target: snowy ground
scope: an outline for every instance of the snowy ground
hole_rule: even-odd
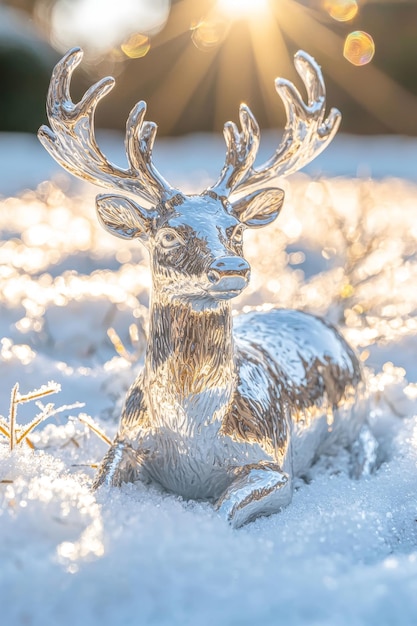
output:
[[[355,482],[348,477],[346,452],[321,461],[312,469],[309,483],[301,482],[288,509],[235,532],[223,523],[208,504],[189,502],[136,484],[91,495],[88,485],[107,446],[76,418],[81,413],[92,417],[110,436],[114,433],[123,396],[143,357],[150,280],[146,257],[136,245],[112,238],[97,226],[94,208],[94,188],[71,183],[60,172],[54,183],[40,181],[57,175],[57,167],[29,136],[0,135],[0,235],[0,376],[0,413],[8,418],[10,392],[17,381],[22,395],[53,380],[63,387],[60,393],[43,400],[61,406],[82,402],[86,406],[67,408],[32,431],[30,438],[35,450],[23,443],[10,453],[7,437],[0,438],[0,624],[48,626],[211,625],[360,626],[417,624],[417,296],[417,141],[397,138],[361,139],[342,137],[304,174],[284,182],[287,193],[285,209],[276,224],[246,236],[246,254],[254,270],[250,286],[236,302],[236,311],[266,305],[294,306],[319,313],[338,323],[367,366],[372,400],[371,422],[387,459],[375,475]],[[222,166],[222,146],[216,138],[191,138],[159,142],[158,165],[170,180],[189,191],[200,190]],[[44,409],[31,402],[18,406],[17,422],[24,425]],[[132,358],[118,354],[106,333],[115,328]],[[104,143],[114,155],[122,155],[111,137]]]

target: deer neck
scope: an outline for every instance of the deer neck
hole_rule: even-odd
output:
[[[173,303],[154,293],[151,300],[150,329],[145,364],[145,378],[154,419],[158,421],[188,420],[190,413],[195,413],[194,419],[209,422],[222,417],[222,411],[231,400],[235,383],[235,370],[231,307],[229,300],[221,302],[215,307],[196,311],[188,302]],[[178,411],[186,413],[181,416],[177,415]]]

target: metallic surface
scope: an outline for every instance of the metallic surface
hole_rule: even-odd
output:
[[[123,238],[138,238],[149,250],[153,283],[150,311],[150,328],[144,368],[129,390],[115,441],[104,458],[94,485],[115,485],[134,480],[153,481],[186,498],[211,500],[223,517],[237,527],[263,514],[273,513],[291,501],[294,476],[302,475],[321,453],[330,452],[335,444],[355,446],[353,474],[372,470],[376,450],[365,424],[366,402],[359,361],[337,331],[318,318],[297,311],[275,310],[238,316],[232,329],[231,300],[249,284],[250,268],[242,253],[243,228],[265,226],[278,216],[285,194],[278,188],[264,186],[275,177],[295,171],[315,157],[336,134],[341,115],[334,108],[325,119],[325,90],[320,68],[305,52],[296,53],[295,64],[307,88],[307,105],[292,84],[279,78],[275,85],[287,111],[288,121],[282,142],[270,160],[255,170],[253,166],[259,142],[259,127],[247,106],[240,107],[241,132],[234,123],[225,124],[226,162],[217,183],[199,195],[188,196],[169,186],[152,164],[152,147],[157,126],[144,120],[145,103],[136,104],[127,122],[126,144],[129,166],[125,171],[110,163],[95,144],[93,124],[96,104],[112,85],[112,79],[104,79],[91,88],[77,105],[69,97],[70,76],[83,55],[80,50],[70,51],[55,68],[48,97],[48,114],[51,128],[41,127],[38,137],[53,156],[74,175],[125,192],[99,195],[96,201],[99,220],[109,232]]]

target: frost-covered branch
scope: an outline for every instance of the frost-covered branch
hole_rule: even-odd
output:
[[[39,399],[48,395],[59,392],[61,389],[60,385],[52,381],[38,389],[29,392],[23,395],[19,394],[19,385],[17,382],[12,389],[11,396],[8,422],[4,417],[0,416],[0,434],[9,439],[10,452],[18,445],[24,441],[33,449],[33,443],[29,440],[28,435],[41,423],[50,417],[67,410],[84,407],[84,404],[77,402],[70,405],[66,405],[56,408],[53,403],[48,403],[45,407],[39,400]],[[17,423],[17,405],[34,400],[38,400],[36,404],[41,410],[31,422],[25,426],[19,426]]]

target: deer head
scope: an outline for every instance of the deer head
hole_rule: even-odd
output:
[[[149,250],[155,287],[169,299],[212,302],[229,299],[239,294],[249,281],[250,268],[243,256],[242,237],[244,228],[257,228],[267,225],[278,216],[284,200],[284,192],[272,183],[277,176],[291,174],[307,164],[325,148],[337,132],[341,117],[336,108],[325,119],[325,88],[320,68],[310,56],[300,50],[295,56],[295,66],[306,86],[308,100],[306,104],[293,84],[283,79],[276,79],[276,89],[284,104],[288,120],[281,143],[271,158],[258,168],[254,167],[260,136],[258,124],[247,105],[240,106],[240,131],[234,122],[225,123],[224,132],[227,149],[225,163],[218,181],[199,195],[186,195],[169,185],[156,169],[152,161],[152,150],[157,128],[156,124],[144,120],[147,105],[142,101],[135,105],[127,120],[125,144],[128,161],[128,169],[118,168],[106,159],[96,143],[94,133],[94,114],[98,102],[114,85],[114,79],[108,76],[92,86],[77,105],[72,102],[69,91],[71,75],[83,57],[80,48],[68,52],[54,69],[47,98],[47,110],[50,126],[41,126],[38,135],[41,143],[62,166],[79,178],[123,192],[97,195],[96,204],[99,220],[108,232],[125,239],[138,238]]]

